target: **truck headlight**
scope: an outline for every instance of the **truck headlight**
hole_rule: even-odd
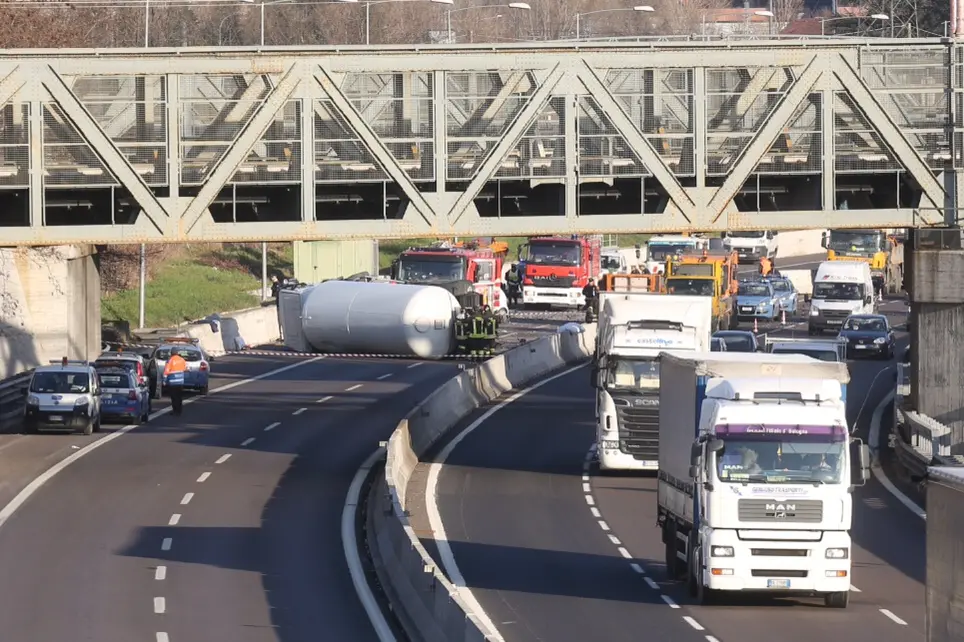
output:
[[[826,559],[849,559],[849,549],[843,548],[828,548],[826,551]]]
[[[38,397],[34,395],[29,395],[27,398],[27,405],[32,406],[39,406],[40,402],[39,397]]]
[[[814,307],[810,307],[810,316],[819,316],[820,312],[818,308]]]
[[[883,337],[879,337],[875,339],[874,338],[874,343],[878,345],[883,345],[886,341],[887,340]]]
[[[711,557],[734,557],[734,551],[733,547],[727,546],[713,546],[711,549]]]

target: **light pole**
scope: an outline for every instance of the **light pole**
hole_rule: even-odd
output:
[[[841,20],[860,20],[860,17],[846,16],[838,16],[836,17],[826,18],[820,20],[821,28],[821,34],[822,36],[826,35],[825,30],[825,23]],[[873,20],[885,21],[890,20],[890,16],[886,14],[873,14],[866,17]]]
[[[761,10],[759,11],[754,11],[753,15],[757,16],[766,17],[768,18],[768,35],[773,35],[773,26],[774,12],[767,10]]]
[[[458,12],[482,9],[492,9],[507,8],[527,11],[531,10],[531,6],[525,2],[512,2],[508,4],[496,5],[485,5],[473,6],[456,9],[451,9],[446,11],[447,27],[447,37],[450,42],[453,40],[452,35],[451,14]]]
[[[626,8],[605,9],[575,14],[575,21],[576,41],[580,40],[581,36],[580,30],[581,16],[604,13],[630,11],[645,12],[654,12],[653,6],[643,5]]]
[[[269,5],[286,4],[290,3],[303,4],[299,2],[297,3],[292,0],[276,0],[271,2],[263,2],[259,3],[260,11],[260,44],[263,48],[265,44],[265,7]],[[323,2],[314,2],[309,4],[332,4],[357,3],[359,0],[335,0]],[[254,0],[240,0],[249,4],[254,4]]]
[[[366,9],[365,24],[365,29],[366,35],[365,42],[366,46],[370,44],[370,11],[372,5],[391,3],[410,2],[429,2],[439,4],[450,5],[454,5],[454,0],[376,0],[369,2],[365,2]],[[354,2],[357,0],[341,0],[344,1]]]

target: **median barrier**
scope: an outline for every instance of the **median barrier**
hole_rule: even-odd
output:
[[[416,467],[448,432],[476,410],[511,390],[570,364],[585,360],[592,354],[595,337],[595,325],[589,325],[581,333],[557,334],[524,344],[462,373],[450,380],[409,413],[398,425],[388,441],[384,474],[378,478],[367,508],[368,541],[378,579],[403,627],[411,640],[430,642],[454,642],[499,639],[496,631],[487,631],[462,600],[459,589],[447,579],[419,539],[408,520],[407,487]]]
[[[189,337],[195,338],[202,349],[210,355],[222,355],[226,353],[241,350],[245,347],[272,343],[280,339],[277,307],[273,305],[214,315],[203,322],[192,324],[183,329],[182,333]]]
[[[776,258],[780,259],[824,253],[826,249],[822,248],[822,234],[827,231],[821,228],[816,230],[805,230],[780,232],[778,236],[778,249]]]

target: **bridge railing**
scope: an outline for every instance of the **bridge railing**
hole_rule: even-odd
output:
[[[952,432],[951,428],[926,415],[903,407],[904,401],[910,394],[909,364],[898,363],[895,395],[894,434],[893,446],[899,462],[912,477],[924,477],[929,466],[964,466],[964,457],[951,454]]]
[[[0,433],[6,432],[19,425],[24,412],[25,394],[34,370],[30,370],[0,381]]]

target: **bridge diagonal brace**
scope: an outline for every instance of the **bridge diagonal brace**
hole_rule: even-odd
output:
[[[665,190],[684,218],[691,223],[699,219],[696,203],[669,168],[619,104],[599,77],[595,70],[583,61],[579,74],[582,83],[608,117],[615,128],[625,139],[630,148],[637,154],[644,165]]]
[[[40,81],[63,112],[70,120],[84,139],[88,142],[110,171],[130,193],[156,229],[163,234],[166,233],[168,225],[165,221],[169,216],[168,211],[134,169],[111,139],[99,126],[87,110],[68,88],[65,82],[50,66],[45,65],[39,69]],[[43,118],[39,114],[33,117]]]
[[[525,134],[544,106],[555,88],[562,79],[566,72],[558,63],[548,75],[546,79],[529,98],[527,104],[520,110],[512,124],[505,131],[500,139],[479,167],[477,172],[453,205],[450,215],[450,225],[454,225],[464,214],[469,204],[479,193],[487,182],[496,172],[506,156]]]
[[[429,226],[435,227],[437,214],[405,170],[399,165],[394,156],[381,139],[372,129],[341,91],[333,78],[324,68],[318,67],[315,72],[316,81],[349,125],[368,148],[372,155],[388,175],[403,192],[411,205]]]
[[[728,204],[735,198],[746,181],[780,134],[787,126],[799,104],[809,95],[822,76],[826,67],[825,60],[822,56],[814,55],[804,70],[786,93],[778,106],[770,115],[763,126],[747,147],[720,188],[716,192],[710,200],[708,210],[712,216],[712,222],[716,223],[726,210]]]
[[[302,63],[294,63],[267,98],[264,103],[235,140],[184,212],[182,218],[183,234],[187,234],[193,229],[224,187],[247,157],[253,147],[262,137],[274,120],[278,112],[290,98],[304,77]]]
[[[4,106],[16,96],[19,91],[23,88],[27,81],[25,76],[18,67],[6,76],[0,82],[0,106]]]
[[[848,92],[864,115],[899,161],[919,185],[936,208],[944,209],[945,192],[941,184],[925,161],[904,136],[883,107],[846,59],[841,56],[836,56],[831,65],[844,90]]]

